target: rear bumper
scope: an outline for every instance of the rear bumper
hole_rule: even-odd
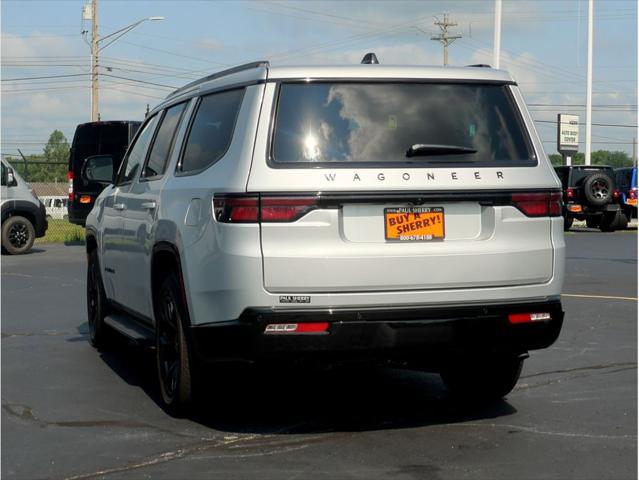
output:
[[[93,202],[87,206],[82,205],[71,202],[68,207],[68,218],[69,222],[78,225],[85,227],[86,219],[93,207]]]
[[[620,210],[620,205],[617,203],[611,203],[601,206],[596,206],[584,205],[576,203],[569,203],[564,206],[564,216],[580,217],[591,216],[596,216],[605,214],[609,212],[616,212]],[[581,207],[579,211],[572,211],[570,207],[577,208]]]
[[[557,338],[561,329],[564,314],[559,299],[542,302],[478,306],[354,308],[326,309],[265,309],[253,308],[245,310],[237,321],[199,325],[190,327],[190,335],[195,355],[202,361],[231,360],[293,359],[309,356],[333,360],[357,358],[379,360],[399,360],[406,361],[431,359],[464,353],[498,351],[519,353],[550,346]],[[306,322],[329,322],[328,332],[305,334],[264,334],[265,326],[272,323],[301,323]],[[510,324],[507,317],[511,313],[537,313],[550,312],[551,320],[532,323]]]

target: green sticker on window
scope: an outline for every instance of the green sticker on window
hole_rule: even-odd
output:
[[[388,128],[392,130],[396,130],[398,125],[397,118],[395,115],[389,115],[388,118]]]
[[[470,124],[469,127],[469,135],[471,138],[475,136],[476,132],[476,125],[474,124]]]

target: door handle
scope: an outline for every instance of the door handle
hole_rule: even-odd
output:
[[[143,209],[147,209],[152,210],[156,208],[156,203],[155,201],[151,201],[149,202],[145,202],[141,204],[141,206]]]
[[[126,205],[123,203],[116,203],[112,205],[115,210],[121,211],[126,210]]]

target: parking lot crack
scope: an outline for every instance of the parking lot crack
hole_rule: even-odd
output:
[[[540,376],[556,374],[568,373],[582,371],[595,370],[606,369],[616,367],[636,367],[638,362],[613,362],[611,363],[603,364],[563,369],[554,370],[550,371],[540,372],[528,375],[521,376],[522,379],[526,378],[530,378]]]
[[[163,452],[134,463],[102,469],[92,472],[65,477],[64,480],[82,480],[94,478],[121,472],[127,472],[144,468],[155,465],[179,460],[188,456],[196,455],[212,449],[222,448],[231,451],[244,447],[244,444],[257,439],[261,440],[259,447],[269,447],[268,442],[274,435],[250,434],[243,436],[233,436],[233,438],[225,438],[221,440],[208,439],[194,444]],[[277,445],[267,452],[258,452],[250,454],[243,451],[236,453],[230,453],[226,455],[216,455],[215,458],[225,458],[229,457],[238,458],[243,458],[251,456],[284,453],[306,447],[307,446],[303,443],[309,439],[305,437],[296,447],[286,443]],[[266,444],[262,441],[267,440]]]
[[[636,440],[638,436],[629,434],[623,435],[613,435],[575,432],[567,432],[547,430],[530,426],[509,424],[489,423],[461,423],[447,425],[444,427],[469,427],[476,428],[487,427],[505,429],[509,430],[509,433],[515,433],[519,431],[541,435],[576,438],[610,440]]]

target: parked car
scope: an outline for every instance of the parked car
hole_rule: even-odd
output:
[[[24,254],[31,250],[35,239],[45,235],[48,225],[44,206],[34,193],[30,185],[25,181],[18,174],[9,164],[1,160],[1,193],[0,197],[1,213],[1,239],[3,252],[11,254]]]
[[[69,186],[68,203],[67,207],[68,219],[72,223],[84,226],[86,217],[93,207],[94,200],[105,186],[88,180],[81,178],[81,168],[87,158],[97,155],[110,156],[113,164],[116,169],[120,164],[130,142],[140,125],[140,121],[99,121],[81,124],[77,126],[73,139],[69,157],[69,169],[67,175]]]
[[[632,167],[630,168],[619,168],[615,169],[615,181],[621,197],[619,199],[623,213],[629,222],[633,218],[637,218],[637,201],[638,197],[637,174],[637,167]]]
[[[68,198],[63,196],[41,196],[40,199],[45,206],[46,211],[46,215],[48,219],[68,219],[67,206]]]
[[[564,205],[563,209],[564,225],[565,231],[571,228],[574,219],[585,221],[589,228],[598,228],[605,232],[609,232],[627,227],[627,221],[619,205],[619,191],[615,186],[615,174],[612,167],[598,165],[556,166],[555,170],[562,183]]]
[[[211,75],[175,91],[149,113],[114,177],[105,159],[87,160],[83,169],[90,181],[108,183],[86,220],[88,324],[92,345],[108,349],[114,330],[136,341],[155,345],[161,396],[168,411],[181,412],[197,394],[198,382],[213,383],[207,364],[220,361],[282,362],[370,360],[440,372],[451,393],[472,402],[501,398],[513,389],[528,351],[550,346],[559,334],[563,318],[561,302],[565,250],[560,187],[517,86],[508,73],[490,68],[392,67],[383,65],[276,67],[260,61]]]

